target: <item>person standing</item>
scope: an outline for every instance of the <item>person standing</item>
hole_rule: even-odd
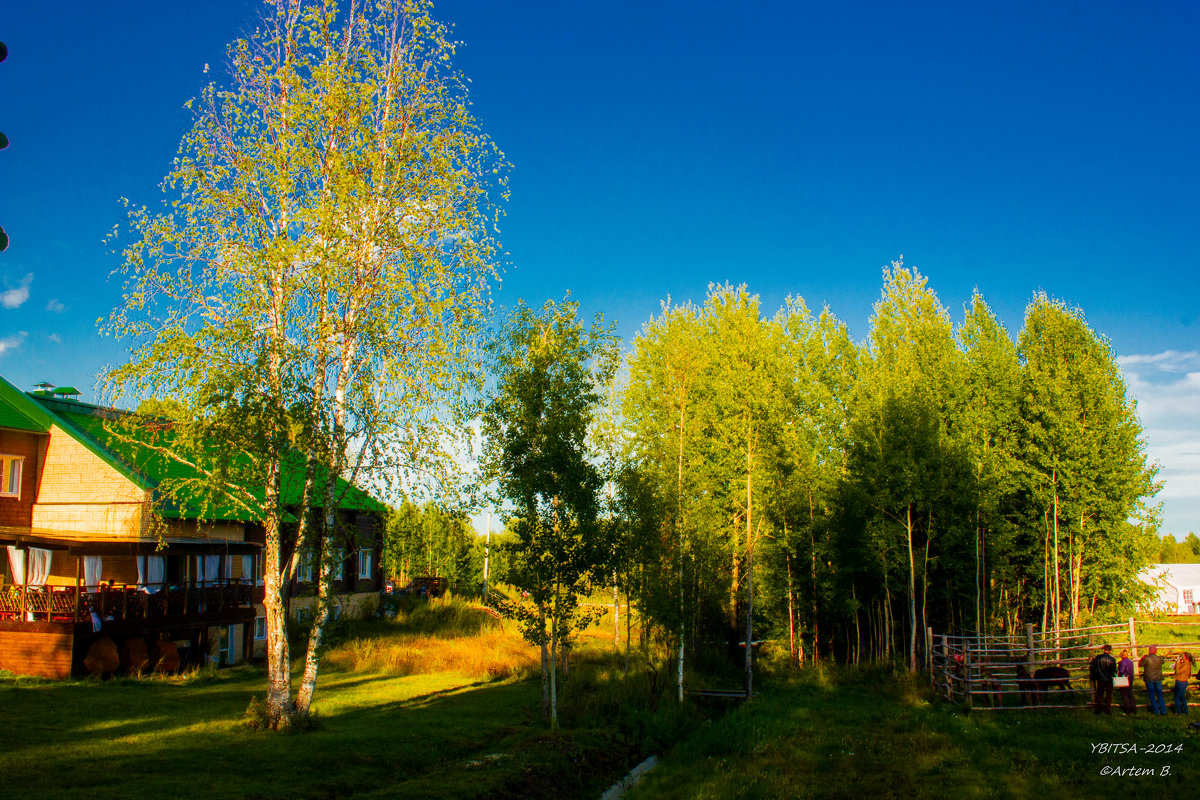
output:
[[[1193,657],[1187,651],[1182,651],[1175,656],[1174,675],[1175,681],[1173,689],[1174,710],[1175,714],[1188,714],[1186,693],[1188,682],[1192,675],[1195,666]]]
[[[1166,711],[1162,688],[1162,667],[1165,659],[1157,654],[1157,645],[1150,645],[1147,654],[1140,659],[1139,664],[1149,697],[1150,710],[1152,714],[1166,715]]]
[[[1117,673],[1118,679],[1124,679],[1124,685],[1118,687],[1123,713],[1127,715],[1135,713],[1136,709],[1133,692],[1134,665],[1131,659],[1129,650],[1122,650],[1120,656],[1117,667]]]
[[[1113,682],[1117,669],[1117,664],[1111,653],[1111,644],[1104,644],[1100,653],[1091,660],[1089,667],[1089,673],[1093,686],[1094,714],[1110,714],[1113,689]]]

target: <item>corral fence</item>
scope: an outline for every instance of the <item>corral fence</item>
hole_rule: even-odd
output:
[[[1111,644],[1114,658],[1123,650],[1129,650],[1135,663],[1150,644],[1157,644],[1162,655],[1200,648],[1200,641],[1161,642],[1146,634],[1152,626],[1195,627],[1200,639],[1200,622],[1161,621],[1142,621],[1131,618],[1124,623],[1061,630],[1037,631],[1032,624],[1026,625],[1024,635],[935,634],[932,628],[927,629],[928,668],[935,693],[942,699],[972,709],[986,710],[1075,707],[1087,704],[1093,694],[1089,678],[1089,663],[1104,644]],[[1144,641],[1140,646],[1137,637],[1138,626],[1142,627]]]

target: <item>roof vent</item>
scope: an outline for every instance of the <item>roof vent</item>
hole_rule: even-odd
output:
[[[31,394],[37,396],[54,398],[60,400],[77,401],[82,392],[76,388],[71,386],[56,387],[51,383],[43,381],[39,383],[35,384],[35,389]]]

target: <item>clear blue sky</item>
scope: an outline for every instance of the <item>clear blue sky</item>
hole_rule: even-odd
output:
[[[746,283],[772,311],[787,293],[801,294],[815,310],[827,302],[861,340],[880,287],[881,267],[901,255],[924,273],[956,319],[976,286],[1014,333],[1031,294],[1039,289],[1080,306],[1121,356],[1149,433],[1151,454],[1164,464],[1167,531],[1200,531],[1200,135],[1200,5],[1193,3],[935,3],[487,2],[444,0],[436,8],[463,43],[456,63],[471,78],[476,115],[514,164],[502,240],[512,259],[498,299],[536,303],[571,291],[587,313],[602,311],[630,338],[665,298],[702,300],[709,281]],[[250,0],[22,3],[7,0],[0,26],[11,55],[0,67],[0,127],[13,142],[0,156],[0,220],[13,242],[0,257],[0,373],[23,389],[41,379],[91,390],[99,370],[124,358],[122,345],[98,337],[95,323],[120,300],[120,285],[107,277],[119,262],[102,239],[124,217],[118,197],[151,204],[190,118],[182,104],[223,72],[225,44],[253,27],[260,6]]]

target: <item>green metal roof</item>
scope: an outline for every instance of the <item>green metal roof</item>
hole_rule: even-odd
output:
[[[200,483],[203,475],[199,470],[165,454],[164,450],[186,453],[187,447],[181,447],[171,425],[84,403],[41,396],[31,398],[58,420],[62,428],[119,471],[147,489],[159,489],[160,512],[165,518],[243,521],[261,521],[260,516],[234,499],[233,493],[221,494],[180,485],[190,480]],[[281,489],[284,507],[299,507],[303,490],[304,460],[300,453],[292,453],[285,459]],[[337,478],[336,491],[340,498],[339,507],[344,510],[386,512],[387,506],[341,478]],[[250,495],[251,505],[263,503],[263,487],[241,483],[242,491]],[[218,442],[207,446],[208,456],[223,454]],[[238,453],[229,453],[228,457],[249,466],[248,458]],[[316,475],[319,484],[327,472],[318,465]],[[165,483],[172,488],[172,498],[160,487]],[[322,497],[314,499],[313,507],[323,507]],[[143,421],[148,424],[121,425],[122,421],[128,422]]]
[[[0,376],[0,428],[6,428],[41,433],[49,432],[53,417],[5,379]]]

